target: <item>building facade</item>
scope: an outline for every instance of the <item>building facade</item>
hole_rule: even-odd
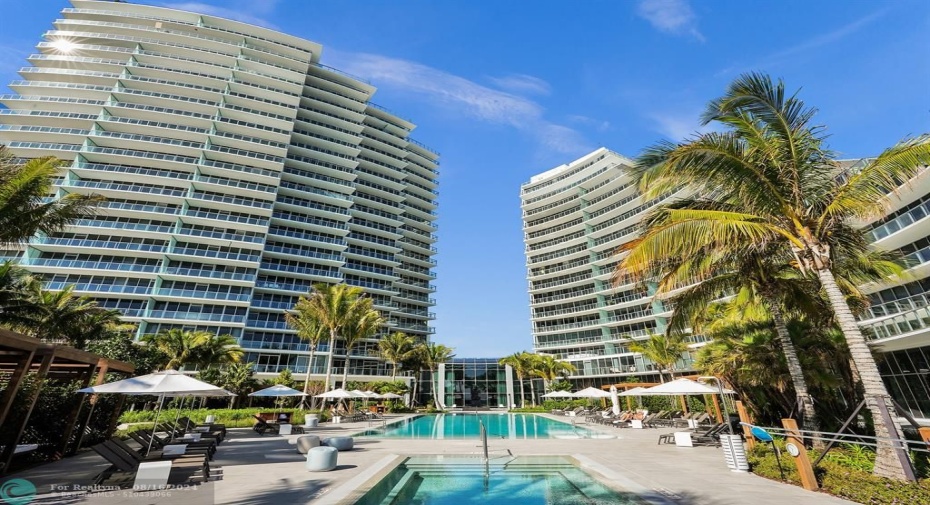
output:
[[[612,285],[618,247],[636,237],[639,221],[651,208],[678,196],[674,193],[643,202],[626,170],[633,162],[606,149],[600,149],[577,160],[535,176],[521,188],[534,352],[550,354],[574,365],[578,371],[570,378],[580,384],[597,386],[619,382],[630,376],[659,381],[657,367],[639,354],[629,351],[629,343],[646,338],[649,332],[662,333],[672,308],[665,302],[654,298],[648,285],[645,289],[623,279]],[[872,297],[872,306],[859,322],[875,352],[881,372],[892,396],[915,417],[930,419],[930,277],[930,175],[926,171],[908,185],[900,188],[886,217],[866,226],[877,248],[902,251],[910,267],[905,281],[862,287]],[[692,372],[692,352],[706,342],[703,336],[692,336],[691,349],[676,366],[676,371]],[[867,159],[843,162],[852,170]]]
[[[615,254],[619,247],[636,237],[641,217],[655,206],[674,198],[676,194],[668,194],[650,201],[643,201],[628,173],[632,161],[614,152],[601,148],[579,159],[536,176],[521,188],[521,194],[534,350],[571,363],[577,370],[572,379],[587,386],[611,384],[630,376],[658,380],[658,371],[654,364],[629,349],[629,344],[652,333],[662,333],[672,310],[660,300],[654,299],[650,291],[624,279],[614,286],[611,279],[618,261]],[[687,370],[691,355],[686,355],[679,367]]]
[[[324,362],[333,351],[338,374],[348,365],[344,349],[322,347],[314,364],[307,363],[307,347],[286,325],[282,315],[317,282],[362,286],[391,323],[383,331],[403,331],[423,341],[431,335],[437,196],[438,154],[409,137],[415,125],[371,102],[375,87],[320,63],[322,46],[304,39],[231,20],[170,9],[123,3],[74,0],[45,35],[11,87],[15,94],[0,96],[0,139],[20,160],[52,155],[64,161],[54,197],[75,193],[105,195],[99,214],[80,221],[61,234],[37,237],[22,251],[9,251],[24,267],[46,278],[49,290],[75,285],[78,293],[93,296],[102,306],[120,310],[144,335],[175,327],[235,335],[260,372],[324,373]],[[348,364],[352,377],[389,374],[389,367],[372,354],[377,338],[357,345]]]
[[[428,372],[419,377],[417,398],[419,406],[432,405],[432,392],[435,388],[441,404],[449,408],[474,409],[503,409],[522,406],[520,381],[510,366],[500,364],[498,358],[455,358],[450,361],[439,365],[435,378]],[[537,400],[542,393],[542,383],[541,379],[523,378],[523,391],[525,403],[528,407],[532,402],[531,392],[535,387]]]

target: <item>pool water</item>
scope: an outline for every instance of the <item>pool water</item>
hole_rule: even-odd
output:
[[[408,458],[369,490],[355,505],[450,505],[465,504],[502,505],[506,504],[537,505],[629,505],[644,503],[634,495],[612,490],[573,464],[567,458],[551,456],[531,456],[494,458],[485,466],[483,459],[472,457],[426,456]]]
[[[601,433],[574,425],[569,422],[562,422],[531,414],[514,414],[502,413],[480,414],[455,414],[424,415],[389,424],[382,428],[369,430],[359,435],[390,438],[437,439],[452,439],[479,438],[480,422],[486,427],[489,439],[498,438],[512,439],[581,438],[615,438],[611,435]]]

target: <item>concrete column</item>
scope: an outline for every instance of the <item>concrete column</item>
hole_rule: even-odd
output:
[[[512,408],[516,405],[514,388],[513,371],[512,367],[509,365],[505,365],[505,373],[507,402],[506,405],[508,410]]]

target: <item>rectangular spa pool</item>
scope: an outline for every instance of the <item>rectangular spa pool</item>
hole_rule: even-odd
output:
[[[367,491],[355,505],[450,505],[467,504],[502,505],[506,504],[537,505],[637,505],[644,503],[634,495],[614,490],[606,486],[577,466],[569,458],[554,456],[531,456],[492,458],[486,466],[482,458],[449,456],[421,456],[408,458]]]
[[[571,421],[563,422],[532,414],[486,413],[479,414],[463,413],[422,415],[386,425],[382,428],[369,430],[357,436],[392,438],[431,439],[457,439],[478,438],[481,422],[486,427],[489,439],[544,439],[551,438],[570,439],[593,438],[615,438],[614,436],[573,425]]]

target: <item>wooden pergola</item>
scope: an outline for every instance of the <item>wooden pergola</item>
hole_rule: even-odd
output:
[[[133,365],[121,361],[108,359],[89,352],[62,345],[51,344],[4,329],[0,329],[0,385],[6,385],[0,397],[0,425],[10,429],[14,436],[8,440],[3,440],[0,452],[0,475],[6,472],[43,389],[40,385],[33,390],[23,405],[24,413],[14,426],[8,425],[7,421],[15,400],[23,385],[25,379],[32,373],[41,385],[47,381],[77,381],[84,387],[90,386],[92,379],[95,385],[103,384],[107,373],[131,375],[135,370]],[[96,398],[76,394],[74,405],[66,419],[58,454],[72,453],[80,447],[85,429],[91,418]],[[70,443],[77,424],[80,435],[74,444]],[[86,402],[89,406],[88,414],[81,420],[81,412]],[[115,428],[116,416],[110,421],[110,429]]]

